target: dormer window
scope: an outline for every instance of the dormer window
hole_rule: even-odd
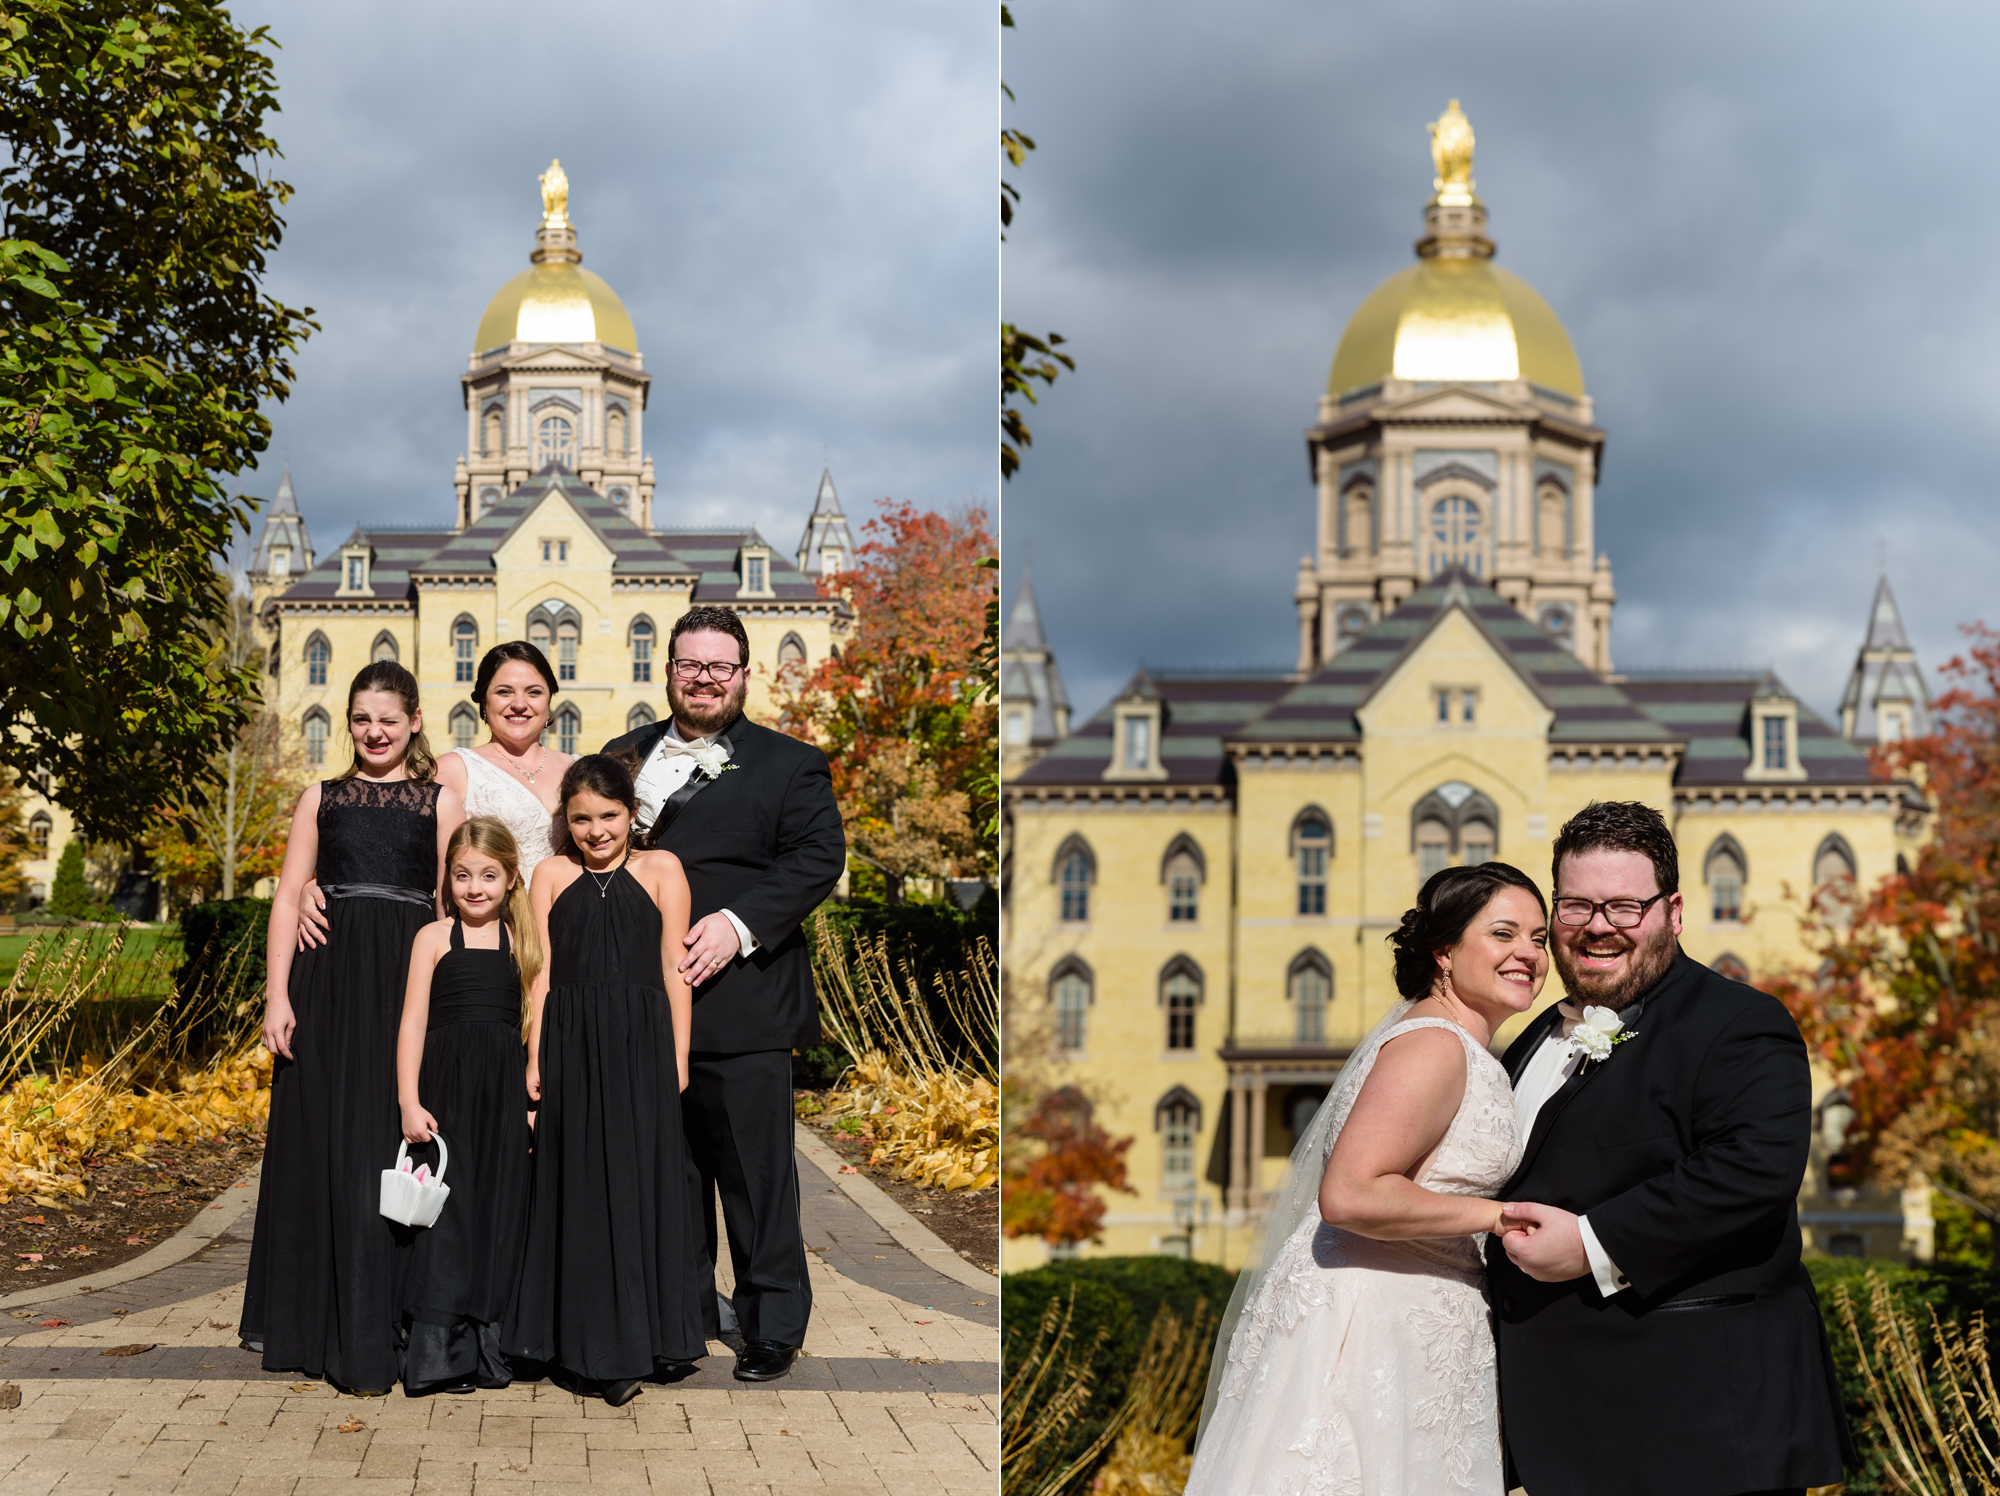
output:
[[[1799,754],[1798,710],[1796,701],[1771,682],[1751,703],[1750,740],[1750,761],[1744,777],[1750,781],[1804,780],[1807,776]]]
[[[1142,673],[1114,704],[1112,758],[1104,773],[1105,779],[1164,779],[1168,775],[1161,761],[1161,737],[1164,724],[1162,703]]]
[[[1776,715],[1768,715],[1760,718],[1762,729],[1762,768],[1768,771],[1784,771],[1790,767],[1785,719]]]
[[[770,552],[761,542],[744,545],[739,553],[739,572],[741,592],[747,596],[770,596]]]
[[[270,573],[275,577],[288,576],[290,569],[290,548],[285,546],[274,546],[271,552]]]
[[[364,541],[343,546],[340,594],[345,595],[361,594],[370,591],[370,549]]]
[[[821,549],[821,570],[823,575],[830,577],[838,574],[843,569],[844,555],[843,549],[838,546],[826,546]]]
[[[765,590],[765,561],[763,557],[751,556],[746,558],[746,589],[753,592],[761,592]]]

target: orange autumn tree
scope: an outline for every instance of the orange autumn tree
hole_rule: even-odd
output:
[[[1854,1113],[1845,1156],[1836,1159],[1836,1184],[1872,1179],[1896,1189],[1917,1173],[1988,1221],[2000,1222],[2000,633],[1972,624],[1970,649],[1942,669],[1954,686],[1938,701],[1936,731],[1876,750],[1879,769],[1923,784],[1933,804],[1932,836],[1910,864],[1862,898],[1829,887],[1816,895],[1807,928],[1819,962],[1769,984],[1792,1011],[1809,1043],[1845,1090]]]
[[[1011,1238],[1034,1236],[1056,1245],[1100,1240],[1106,1205],[1099,1188],[1136,1194],[1127,1181],[1125,1156],[1135,1139],[1114,1139],[1096,1120],[1089,1096],[1073,1086],[1044,1091],[1017,1077],[1010,1067],[1003,1075],[1002,1101],[1003,1127],[1001,1217],[1003,1231]]]
[[[989,603],[997,593],[997,574],[982,563],[995,549],[985,514],[975,508],[945,516],[900,501],[884,500],[877,515],[866,522],[852,569],[821,581],[823,594],[848,598],[858,620],[853,637],[808,675],[779,675],[773,690],[783,729],[814,741],[827,752],[852,858],[879,876],[887,902],[901,902],[905,881],[913,877],[967,877],[991,874],[996,864],[991,838],[981,835],[976,795],[995,770],[997,711],[982,658]]]

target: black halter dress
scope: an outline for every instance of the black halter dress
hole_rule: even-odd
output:
[[[400,1254],[396,1227],[379,1214],[379,1172],[394,1162],[400,1126],[395,1077],[395,1050],[410,953],[416,934],[436,917],[438,785],[352,778],[324,782],[318,816],[317,875],[328,898],[330,929],[326,943],[294,956],[288,990],[296,1018],[292,1061],[276,1059],[270,1120],[240,1332],[246,1347],[262,1351],[265,1370],[302,1372],[356,1390],[387,1390],[397,1380]]]
[[[501,1348],[501,1327],[518,1278],[528,1210],[531,1167],[519,974],[504,921],[498,949],[467,948],[460,920],[453,918],[449,947],[433,971],[418,1098],[436,1120],[449,1157],[444,1179],[451,1192],[436,1224],[415,1234],[403,1297],[408,1336],[403,1380],[411,1388],[473,1381],[489,1389],[507,1386],[511,1379]],[[436,1147],[411,1148],[411,1157],[436,1164]]]
[[[602,1382],[649,1376],[668,1362],[698,1359],[706,1350],[696,1286],[704,1262],[695,1177],[683,1136],[673,1023],[663,976],[660,911],[623,865],[607,878],[585,871],[557,897],[549,915],[551,973],[539,1048],[542,1094],[536,1127],[533,1197],[521,1280],[506,1343],[508,1352]]]

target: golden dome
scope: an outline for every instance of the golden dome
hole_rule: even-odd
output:
[[[1349,322],[1334,357],[1327,390],[1335,395],[1391,377],[1420,381],[1494,381],[1522,379],[1575,397],[1586,393],[1576,353],[1560,320],[1542,297],[1522,279],[1482,258],[1439,258],[1426,258],[1390,277],[1363,301]]]
[[[490,301],[480,321],[474,351],[481,352],[515,341],[546,343],[601,342],[626,353],[637,352],[635,329],[619,297],[604,279],[574,262],[550,260],[529,267],[505,283]]]
[[[557,160],[540,179],[544,215],[530,267],[509,280],[489,302],[478,327],[474,352],[479,353],[516,341],[539,343],[602,343],[626,353],[638,352],[635,329],[621,301],[606,281],[581,266],[574,228],[567,214],[568,180]]]
[[[1336,351],[1327,389],[1334,396],[1390,377],[1425,382],[1493,382],[1521,379],[1573,397],[1586,393],[1575,351],[1557,315],[1525,281],[1490,262],[1495,247],[1485,233],[1487,211],[1472,191],[1473,134],[1455,99],[1431,127],[1436,193],[1426,208],[1427,235],[1417,243],[1418,263],[1394,274],[1365,299],[1349,321]]]

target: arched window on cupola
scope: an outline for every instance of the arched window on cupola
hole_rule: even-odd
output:
[[[1374,510],[1374,492],[1372,484],[1364,478],[1357,477],[1349,483],[1341,498],[1341,553],[1348,558],[1365,557],[1373,552]]]
[[[1707,887],[1712,921],[1719,923],[1736,923],[1742,919],[1745,885],[1747,881],[1747,856],[1735,838],[1725,833],[1712,842],[1703,860],[1703,877]]]
[[[1570,549],[1568,507],[1568,495],[1560,480],[1551,475],[1545,475],[1537,485],[1535,519],[1537,553],[1545,559],[1559,559],[1568,555]]]
[[[629,454],[627,435],[627,415],[622,405],[608,402],[605,415],[605,449],[608,455],[621,457]]]
[[[1431,560],[1431,574],[1435,576],[1450,567],[1460,567],[1474,577],[1480,576],[1486,547],[1484,518],[1480,503],[1468,495],[1448,494],[1431,504],[1429,513]]]
[[[505,445],[504,422],[504,407],[496,402],[486,406],[483,412],[481,430],[481,456],[497,456],[503,453]]]
[[[1096,872],[1094,856],[1087,842],[1077,835],[1070,835],[1058,850],[1053,869],[1053,877],[1060,890],[1060,919],[1069,923],[1087,922],[1090,916],[1090,895]]]
[[[560,464],[567,469],[574,470],[577,459],[576,427],[572,417],[566,413],[542,414],[537,421],[534,465],[538,470],[552,462]]]

